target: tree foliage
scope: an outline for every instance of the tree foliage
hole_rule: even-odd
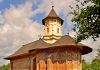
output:
[[[1,70],[10,70],[10,64],[6,64],[8,65],[3,65],[0,69]]]
[[[100,70],[100,47],[96,50],[98,51],[97,55],[93,61],[92,60],[91,64],[89,64],[84,60],[82,60],[82,70]]]
[[[82,60],[82,70],[100,70],[100,60],[95,58],[91,63],[92,64],[88,64],[85,60]]]
[[[95,37],[96,38],[100,36],[100,0],[84,0],[84,2],[79,1],[81,0],[76,0],[77,2],[76,7],[74,10],[73,7],[71,7],[73,10],[71,13],[73,15],[72,22],[76,23],[74,29],[75,32],[76,30],[77,36],[76,35],[77,42],[81,42],[80,41],[90,37],[91,36],[95,41]]]
[[[94,59],[90,65],[90,68],[93,70],[100,70],[100,60],[98,59]]]
[[[89,67],[89,65],[83,58],[82,63],[82,70],[87,70]]]

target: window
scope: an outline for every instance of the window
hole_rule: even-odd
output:
[[[59,27],[57,30],[57,33],[59,33]]]
[[[53,19],[49,20],[52,22],[53,22]]]
[[[54,19],[54,22],[56,22],[56,19]]]
[[[49,28],[47,28],[47,32],[49,32]]]
[[[49,24],[49,22],[47,22],[46,21],[45,26],[48,26]]]
[[[52,22],[56,22],[56,19],[51,19],[50,21]]]

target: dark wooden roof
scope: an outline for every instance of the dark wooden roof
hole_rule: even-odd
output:
[[[52,9],[47,17],[58,17],[58,16],[53,8]]]
[[[32,42],[22,46],[20,49],[13,54],[7,57],[7,59],[8,59],[24,54],[28,54],[29,52],[30,51],[40,49],[45,49],[57,47],[63,47],[61,46],[70,47],[76,47],[81,48],[81,53],[82,55],[86,54],[90,52],[92,52],[92,48],[89,47],[80,43],[76,44],[73,38],[68,35],[64,36],[62,36],[59,40],[52,44],[50,44],[43,41],[45,40],[41,39],[40,39],[36,41]]]
[[[47,19],[54,19],[52,18],[57,19],[58,19],[62,22],[60,23],[63,24],[63,20],[57,15],[53,7],[52,8],[48,16],[42,20],[43,25],[45,25],[45,22],[43,22]]]

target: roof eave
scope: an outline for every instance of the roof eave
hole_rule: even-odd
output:
[[[91,48],[87,46],[76,45],[78,44],[74,45],[62,45],[62,47],[57,46],[53,47],[43,48],[38,48],[36,49],[37,51],[40,50],[50,49],[57,48],[65,48],[63,47],[68,48],[72,48],[72,47],[76,48],[80,48],[80,51],[81,55],[84,55],[89,53],[92,52],[92,48]],[[29,50],[29,52],[35,51],[33,50],[35,49],[30,49],[32,50]]]

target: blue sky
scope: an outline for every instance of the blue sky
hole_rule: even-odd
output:
[[[10,5],[15,5],[16,7],[20,4],[24,4],[27,0],[2,0],[0,4],[0,10],[3,11],[7,8],[10,8]]]
[[[67,16],[70,11],[71,11],[69,7],[69,5],[74,5],[75,3],[75,1],[73,0],[0,0],[0,65],[2,65],[8,63],[9,61],[2,59],[6,57],[7,57],[7,56],[12,54],[17,50],[24,44],[26,44],[28,43],[36,40],[39,39],[38,35],[43,35],[43,30],[44,26],[42,24],[42,19],[46,17],[50,11],[52,7],[51,1],[55,2],[54,3],[54,8],[56,12],[64,21],[64,23],[62,27],[62,31],[63,35],[65,35],[69,32],[70,35],[73,36],[75,35],[75,32],[72,31],[73,25],[73,23],[71,21],[71,16]],[[92,39],[88,39],[84,41],[81,42],[84,43],[84,44],[92,47],[96,47],[94,49],[94,52],[88,55],[84,56],[84,58],[88,59],[86,60],[91,60],[95,57],[97,46],[99,46],[100,45],[99,43],[100,39],[97,40],[97,42],[93,42]]]

